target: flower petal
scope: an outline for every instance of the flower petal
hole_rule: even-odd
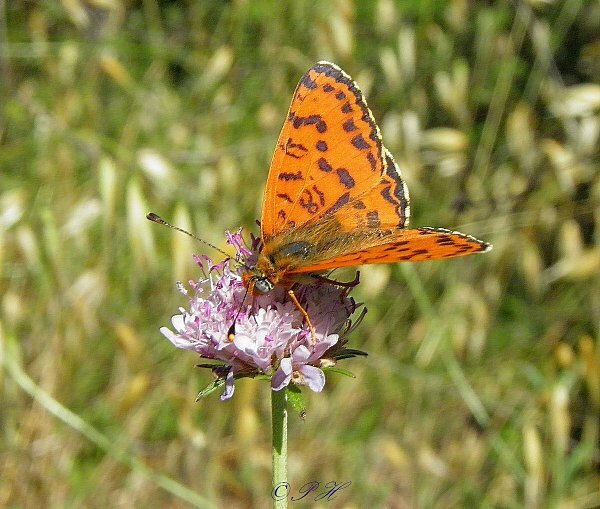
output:
[[[273,376],[271,381],[272,389],[278,391],[288,385],[291,379],[292,371],[292,360],[289,358],[285,358],[281,360],[279,368]]]
[[[309,365],[305,365],[299,368],[300,373],[302,373],[305,382],[308,387],[315,392],[321,392],[325,384],[325,376],[323,371],[319,368]]]
[[[226,378],[225,391],[220,398],[223,401],[230,399],[233,395],[235,390],[234,381],[234,374],[232,368],[228,373]]]
[[[306,362],[309,358],[312,352],[304,345],[300,345],[293,352],[292,356],[294,363],[298,363],[302,364]]]

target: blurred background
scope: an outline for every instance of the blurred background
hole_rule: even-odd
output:
[[[600,508],[600,141],[600,2],[582,0],[501,2],[435,1],[234,1],[0,0],[0,359],[0,506],[13,508],[196,507],[270,507],[270,390],[266,381],[240,380],[233,400],[223,403],[216,393],[196,404],[195,394],[212,380],[210,373],[196,369],[196,355],[174,349],[158,331],[186,300],[176,292],[175,281],[200,277],[191,254],[221,255],[177,233],[147,222],[144,214],[151,210],[227,250],[223,231],[244,226],[246,235],[254,232],[271,155],[297,81],[318,59],[332,60],[351,74],[363,90],[411,192],[412,225],[454,228],[495,244],[491,253],[452,261],[363,268],[355,298],[370,310],[349,344],[370,354],[343,363],[357,378],[329,375],[323,394],[307,393],[307,421],[290,415],[289,481],[294,491],[311,481],[353,482],[332,500],[294,502],[293,507],[362,508]]]

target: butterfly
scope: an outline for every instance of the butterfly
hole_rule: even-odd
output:
[[[492,245],[465,234],[441,228],[422,227],[407,229],[410,209],[408,191],[398,166],[390,153],[383,145],[380,131],[361,91],[351,77],[335,64],[320,60],[304,75],[297,86],[272,159],[263,200],[261,222],[262,249],[248,282],[255,293],[267,293],[277,286],[290,287],[304,276],[320,274],[337,268],[371,264],[447,259],[490,250]]]

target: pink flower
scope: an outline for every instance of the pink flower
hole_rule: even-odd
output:
[[[197,352],[202,358],[218,361],[218,364],[202,364],[201,367],[211,367],[220,384],[225,384],[225,391],[220,399],[228,399],[233,395],[235,378],[263,375],[270,377],[273,390],[279,390],[291,383],[308,386],[312,391],[321,392],[325,383],[324,367],[333,365],[337,359],[365,354],[345,347],[346,339],[340,338],[352,329],[349,319],[358,306],[348,295],[348,290],[317,279],[313,285],[298,284],[293,287],[294,294],[309,316],[314,329],[314,338],[302,314],[283,288],[277,288],[265,295],[249,296],[241,275],[256,263],[260,242],[256,238],[248,248],[239,232],[227,234],[228,243],[236,249],[238,261],[227,260],[215,265],[207,256],[196,256],[195,260],[203,274],[202,279],[188,282],[189,290],[178,282],[179,291],[189,298],[189,306],[172,317],[172,330],[163,326],[160,332],[177,347]],[[364,309],[358,321],[364,316]]]

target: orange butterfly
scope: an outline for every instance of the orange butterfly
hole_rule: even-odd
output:
[[[295,91],[288,115],[279,137],[268,176],[262,209],[261,228],[263,247],[256,266],[248,278],[250,287],[258,293],[267,293],[276,286],[289,287],[303,275],[318,273],[336,268],[365,264],[390,263],[451,258],[491,250],[491,245],[464,234],[445,229],[425,227],[407,230],[409,214],[408,190],[400,174],[400,170],[388,150],[383,146],[380,131],[357,84],[335,64],[322,61],[314,65],[301,79]]]

